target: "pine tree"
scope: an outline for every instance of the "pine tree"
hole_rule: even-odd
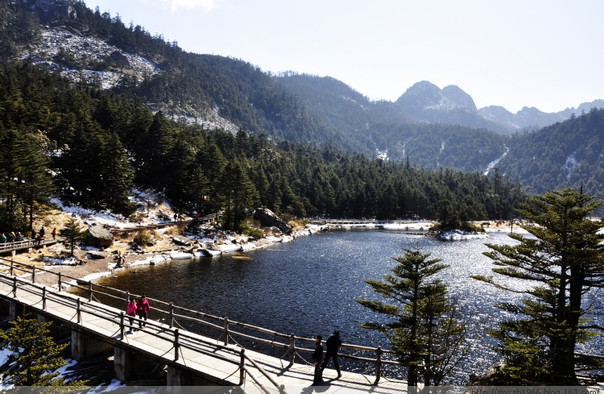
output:
[[[385,324],[378,322],[363,323],[363,327],[384,333],[391,344],[393,351],[401,363],[407,367],[408,375],[408,387],[415,388],[422,377],[425,386],[439,385],[443,379],[457,364],[465,354],[463,344],[465,328],[457,319],[456,311],[447,298],[447,286],[439,280],[431,278],[448,266],[440,263],[441,259],[429,259],[429,255],[416,250],[405,249],[405,255],[393,259],[399,263],[391,270],[392,274],[384,276],[384,281],[370,280],[365,281],[387,301],[363,300],[356,301],[373,311],[394,319]]]
[[[163,189],[173,181],[171,172],[166,170],[171,169],[171,163],[174,159],[171,155],[173,151],[174,142],[177,131],[173,124],[169,120],[165,118],[162,112],[158,112],[154,116],[148,131],[144,135],[139,138],[138,142],[136,159],[138,163],[138,170],[137,177],[139,181],[146,186],[153,187],[159,190]]]
[[[67,364],[61,353],[70,343],[57,345],[49,334],[52,322],[38,322],[34,319],[24,319],[19,317],[10,323],[12,327],[6,332],[0,331],[0,338],[8,341],[7,348],[14,352],[9,359],[18,366],[7,373],[8,379],[16,386],[83,386],[87,382],[79,380],[66,383],[58,372],[51,372]]]
[[[53,190],[50,178],[47,172],[47,158],[43,155],[41,147],[45,138],[39,133],[28,133],[23,136],[20,143],[22,147],[20,158],[20,167],[18,173],[18,178],[20,182],[18,189],[18,194],[26,207],[24,210],[29,212],[29,228],[33,228],[33,221],[35,213],[35,209],[38,203],[47,203]]]
[[[253,208],[253,204],[258,198],[258,194],[254,186],[250,180],[241,163],[237,161],[232,161],[227,166],[225,170],[221,187],[225,200],[226,209],[223,221],[225,228],[235,230],[240,230],[243,220],[250,215]]]
[[[133,213],[136,209],[129,199],[133,185],[134,174],[127,154],[118,136],[114,133],[110,133],[105,139],[102,149],[100,171],[100,183],[101,187],[97,192],[97,198],[108,208],[118,213],[128,216]]]
[[[85,232],[75,218],[70,218],[63,229],[60,230],[60,235],[64,237],[70,245],[70,254],[72,257],[76,243],[83,239],[85,236]]]
[[[213,140],[208,140],[198,153],[196,161],[202,172],[200,179],[208,181],[201,185],[202,194],[207,197],[206,202],[207,210],[211,213],[215,213],[220,210],[222,201],[220,193],[223,176],[227,161],[219,148]]]
[[[6,227],[5,231],[24,230],[22,223],[29,222],[29,229],[31,229],[37,203],[46,203],[52,190],[50,178],[46,170],[47,161],[42,151],[44,137],[39,133],[28,133],[22,130],[10,129],[8,130],[0,130],[0,162],[3,168],[0,172],[0,192],[6,201]],[[23,219],[20,223],[17,217],[18,212],[23,215]]]
[[[484,254],[492,259],[497,268],[492,269],[496,274],[516,280],[527,281],[531,288],[523,292],[527,295],[520,305],[507,303],[498,306],[512,314],[512,318],[500,322],[497,329],[491,330],[491,335],[498,340],[497,350],[502,354],[505,364],[498,374],[489,378],[496,383],[507,384],[521,384],[576,385],[578,381],[575,371],[579,357],[575,352],[576,345],[587,341],[593,334],[584,316],[587,311],[582,303],[584,294],[592,287],[604,288],[604,235],[600,231],[604,225],[601,221],[590,220],[590,216],[602,202],[573,189],[565,189],[533,197],[517,211],[532,224],[522,227],[530,233],[530,237],[515,233],[509,235],[520,243],[514,246],[506,245],[486,245],[492,250]],[[517,293],[493,277],[474,277]],[[581,357],[581,362],[597,366],[599,362],[588,357]]]

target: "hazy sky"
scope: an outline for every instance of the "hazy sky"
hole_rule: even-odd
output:
[[[160,35],[189,52],[227,56],[243,60],[271,72],[292,71],[336,78],[371,99],[394,101],[416,82],[427,80],[442,88],[448,85],[457,85],[473,97],[478,107],[501,105],[514,113],[524,106],[533,106],[549,113],[604,97],[604,1],[598,0],[339,0],[84,0],[87,6],[120,17],[125,25],[140,25],[153,36]]]

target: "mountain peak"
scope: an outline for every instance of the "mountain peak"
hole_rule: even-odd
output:
[[[396,104],[414,111],[435,110],[443,110],[448,111],[458,109],[464,109],[476,111],[476,107],[472,97],[460,88],[454,85],[450,85],[442,89],[428,81],[422,81],[416,83],[407,90],[396,102]]]
[[[473,111],[477,110],[476,106],[471,96],[456,85],[448,85],[442,89],[442,94],[452,102],[456,104],[456,106],[461,107],[467,108]]]

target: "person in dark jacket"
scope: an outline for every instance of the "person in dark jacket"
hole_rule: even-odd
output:
[[[336,370],[338,374],[338,380],[341,376],[341,372],[338,359],[338,352],[342,341],[340,337],[340,332],[336,329],[326,342],[326,354],[321,369],[325,369],[330,358],[333,359],[334,365]]]
[[[314,374],[313,385],[318,385],[323,383],[322,378],[322,371],[321,364],[323,357],[323,347],[321,343],[322,339],[322,335],[318,335],[315,340],[316,346],[312,357],[313,363],[315,367]]]

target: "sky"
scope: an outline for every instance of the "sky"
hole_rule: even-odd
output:
[[[371,100],[394,101],[416,82],[429,81],[442,88],[448,85],[456,85],[472,96],[478,108],[497,104],[515,113],[525,106],[534,107],[546,112],[556,112],[604,97],[604,1],[598,0],[296,0],[83,0],[90,9],[110,13],[111,17],[119,17],[126,26],[139,25],[153,36],[162,36],[166,41],[173,42],[187,52],[227,56],[245,61],[267,72],[277,73],[285,71],[332,77],[345,83]]]

